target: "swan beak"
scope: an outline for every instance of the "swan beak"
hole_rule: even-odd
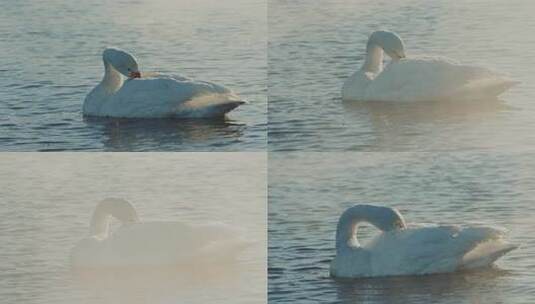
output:
[[[141,78],[141,73],[138,71],[131,71],[128,76],[130,78]]]

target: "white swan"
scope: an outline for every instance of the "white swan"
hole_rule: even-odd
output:
[[[356,205],[346,210],[340,217],[337,227],[336,236],[336,255],[330,266],[330,272],[333,277],[350,278],[401,275],[416,275],[452,272],[459,270],[490,266],[497,258],[518,247],[503,241],[504,230],[492,227],[478,226],[465,227],[455,226],[417,226],[407,227],[403,218],[396,209],[366,205]],[[357,239],[357,227],[363,223],[369,223],[380,229],[382,233],[365,246],[360,245]]]
[[[103,80],[86,96],[83,107],[83,114],[89,116],[115,117],[122,118],[199,118],[224,116],[224,114],[245,103],[233,92],[225,87],[208,82],[196,81],[180,76],[173,77],[156,74],[151,74],[146,77],[139,71],[137,62],[133,56],[122,50],[114,48],[107,48],[103,53],[105,72]],[[123,76],[129,77],[125,82]]]
[[[90,235],[78,242],[71,252],[71,265],[76,269],[82,269],[106,267],[135,267],[158,266],[198,263],[207,264],[233,260],[248,244],[235,229],[223,224],[209,224],[193,226],[177,222],[141,222],[133,206],[125,200],[110,198],[98,203],[92,217],[90,227]],[[114,233],[110,233],[109,228],[111,216],[121,221],[122,225]]]
[[[368,38],[365,61],[360,70],[351,75],[345,82],[342,89],[342,98],[346,101],[417,101],[461,100],[489,98],[497,96],[513,86],[516,82],[505,78],[492,71],[481,67],[462,65],[449,59],[428,57],[416,58],[406,58],[403,40],[397,34],[387,31],[376,31]],[[383,71],[383,52],[392,57],[392,61]]]

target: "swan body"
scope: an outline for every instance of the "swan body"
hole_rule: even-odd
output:
[[[366,205],[356,205],[346,210],[342,215],[338,223],[336,235],[336,255],[330,266],[330,272],[332,277],[351,278],[403,275],[418,275],[453,272],[458,270],[488,267],[497,259],[517,247],[504,241],[505,230],[496,227],[478,226],[462,227],[458,226],[420,225],[407,226],[401,214],[396,209]],[[383,231],[366,246],[359,244],[356,235],[358,226],[366,221]]]
[[[155,73],[151,74],[142,74],[139,70],[136,60],[133,56],[122,50],[114,48],[107,48],[103,53],[105,73],[101,82],[86,96],[83,107],[83,115],[94,116],[125,118],[196,118],[219,117],[245,103],[232,91],[222,86],[208,82],[191,80],[187,77],[163,75]]]
[[[178,265],[182,263],[215,263],[234,259],[237,254],[246,247],[247,243],[238,236],[236,231],[223,224],[212,224],[193,226],[178,222],[141,222],[138,217],[136,211],[130,203],[121,199],[106,199],[97,205],[92,217],[89,236],[78,242],[71,252],[71,264],[76,269],[81,269],[107,267],[147,267],[173,265]],[[112,233],[108,230],[111,215],[121,221],[121,227]]]
[[[463,65],[449,59],[437,57],[406,58],[404,43],[397,34],[386,31],[377,31],[372,34],[368,41],[365,61],[361,69],[350,76],[345,82],[342,89],[342,99],[348,101],[391,101],[410,102],[448,100],[463,100],[496,97],[517,83],[483,67]],[[383,69],[383,52],[392,58],[392,62]]]

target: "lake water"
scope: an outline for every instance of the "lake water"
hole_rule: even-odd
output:
[[[353,153],[271,153],[269,159],[269,284],[268,291],[270,303],[459,303],[533,303],[535,299],[535,224],[533,217],[535,210],[535,155],[531,153]],[[522,246],[501,258],[497,264],[498,268],[482,271],[443,275],[400,277],[337,281],[329,277],[329,264],[335,253],[334,238],[338,218],[345,209],[357,203],[368,203],[398,208],[408,223],[444,223],[455,224],[478,222],[501,226],[509,230],[508,240]],[[366,226],[358,233],[364,243],[376,230]]]
[[[533,66],[529,60],[534,54],[535,37],[532,33],[535,23],[531,13],[535,7],[532,1],[524,0],[503,1],[495,0],[428,1],[422,0],[394,1],[364,1],[342,0],[311,1],[301,0],[293,1],[269,0],[268,92],[269,106],[269,148],[274,151],[281,150],[335,151],[346,150],[373,151],[417,151],[532,147],[535,143],[535,115]],[[452,58],[464,63],[484,66],[509,75],[521,83],[501,96],[501,100],[485,100],[478,102],[422,103],[418,104],[376,103],[341,103],[341,88],[344,80],[361,67],[368,35],[378,29],[389,29],[395,31],[405,40],[407,55],[434,55]]]
[[[0,127],[0,149],[16,151],[59,150],[150,151],[257,151],[265,149],[267,132],[266,79],[266,2],[261,0],[246,0],[218,1],[214,0],[96,1],[87,2],[54,0],[38,1],[21,1],[8,0],[0,2]],[[230,112],[227,122],[199,121],[148,121],[84,120],[81,109],[85,96],[101,79],[103,72],[101,53],[106,46],[115,46],[131,51],[138,59],[141,70],[179,74],[224,85],[234,90],[251,103]]]
[[[0,153],[0,167],[4,177],[0,179],[0,242],[2,246],[0,253],[0,302],[7,303],[266,303],[266,195],[266,157],[265,153],[67,153]],[[191,265],[197,275],[193,277],[181,275],[181,271],[163,271],[147,269],[131,273],[113,272],[79,276],[71,272],[69,258],[71,248],[81,239],[87,237],[90,218],[97,203],[107,197],[119,197],[129,200],[136,208],[142,221],[177,221],[194,224],[220,222],[239,227],[250,244],[239,256],[237,261],[226,270],[215,271],[202,265]]]

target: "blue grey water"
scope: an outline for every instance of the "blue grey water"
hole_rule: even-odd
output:
[[[0,167],[4,178],[0,178],[0,303],[22,303],[37,304],[60,303],[151,303],[266,303],[266,245],[267,241],[266,204],[266,153],[13,153],[0,153]],[[89,236],[89,222],[96,204],[106,197],[117,197],[129,200],[136,209],[142,221],[176,221],[195,225],[219,222],[238,227],[249,244],[231,267],[231,273],[215,271],[201,264],[191,265],[196,275],[181,275],[181,271],[163,271],[146,269],[129,273],[97,271],[93,274],[81,276],[70,271],[70,251],[77,242]]]
[[[409,303],[413,304],[442,303],[533,303],[535,299],[535,220],[535,153],[444,152],[440,153],[353,153],[314,153],[280,152],[269,154],[269,229],[268,294],[270,303]],[[475,222],[501,226],[509,230],[508,239],[521,247],[498,260],[496,269],[445,275],[415,276],[337,281],[329,277],[329,264],[335,253],[334,236],[339,215],[347,208],[358,203],[384,205],[398,208],[408,223],[428,223],[459,224]],[[364,242],[377,231],[365,226],[358,239]]]
[[[341,0],[312,1],[300,0],[293,1],[269,0],[268,92],[269,106],[269,149],[273,151],[290,150],[336,151],[347,150],[372,151],[417,151],[532,147],[535,143],[535,115],[533,66],[530,62],[535,44],[533,10],[533,1],[521,0],[504,1],[494,0],[427,1],[423,0],[391,1],[363,1]],[[425,55],[450,57],[465,64],[481,65],[508,75],[521,83],[496,100],[484,100],[480,102],[422,103],[417,104],[375,103],[341,103],[341,87],[347,77],[361,67],[368,34],[379,29],[389,29],[400,34],[405,42],[408,56]]]
[[[64,1],[60,0],[28,1],[5,0],[0,3],[0,149],[14,151],[86,150],[113,151],[256,151],[265,149],[267,133],[266,78],[266,2],[259,0],[247,1],[243,0],[221,1],[210,0],[190,1],[157,0],[153,1],[122,0],[118,1]],[[81,111],[82,103],[86,95],[101,79],[103,72],[101,53],[106,46],[116,46],[132,52],[137,58],[142,70],[179,74],[224,85],[234,90],[251,103],[231,112],[227,121],[127,121],[103,119],[84,120]]]

